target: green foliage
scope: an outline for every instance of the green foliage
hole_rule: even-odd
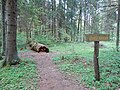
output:
[[[0,90],[36,90],[36,85],[37,75],[36,66],[34,62],[30,59],[25,59],[18,65],[9,67],[5,67],[0,69]]]
[[[92,43],[88,43],[84,44],[83,43],[79,44],[64,44],[57,46],[56,46],[55,50],[61,51],[66,53],[61,54],[61,55],[54,58],[53,59],[54,63],[58,65],[60,70],[66,73],[72,74],[76,76],[76,80],[77,78],[80,82],[82,84],[92,89],[103,90],[113,90],[117,89],[120,85],[119,83],[120,81],[120,69],[119,71],[120,65],[120,52],[116,52],[113,46],[115,45],[111,42],[107,42],[103,43],[102,41],[103,47],[100,48],[100,52],[99,59],[100,70],[101,80],[99,81],[95,81],[94,75],[93,60],[93,48]],[[59,48],[61,49],[58,49]],[[65,52],[66,51],[68,52]]]
[[[26,45],[26,38],[24,33],[18,33],[17,36],[17,48],[19,49],[20,48],[24,48]]]
[[[61,35],[61,40],[65,42],[69,42],[68,41],[70,42],[71,38],[69,34],[67,34],[64,28],[58,28],[58,30]]]
[[[37,36],[34,38],[35,40],[36,41],[43,44],[51,46],[56,42],[52,39],[48,39],[47,36],[43,35],[38,35],[40,36]]]

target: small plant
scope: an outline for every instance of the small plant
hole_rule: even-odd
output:
[[[19,65],[8,67],[1,68],[0,71],[1,75],[0,73],[0,90],[35,90],[37,85],[37,75],[36,66],[34,62],[30,59],[23,59],[23,60]]]
[[[101,80],[99,81],[95,81],[94,75],[93,60],[93,50],[88,43],[86,44],[75,44],[74,42],[74,48],[72,43],[69,43],[69,46],[68,44],[64,44],[64,47],[67,47],[63,50],[66,51],[70,51],[66,53],[56,57],[52,60],[58,65],[59,69],[63,71],[65,73],[69,73],[73,75],[73,73],[81,84],[87,86],[85,87],[89,87],[92,90],[92,89],[103,90],[115,90],[120,87],[119,81],[120,83],[120,69],[119,71],[120,65],[120,52],[116,52],[113,48],[112,50],[114,44],[110,43],[104,43],[107,45],[105,45],[106,47],[100,49],[99,61],[100,69]],[[63,45],[61,45],[60,51],[63,51],[62,48]],[[60,47],[60,44],[59,46],[56,47]],[[57,50],[59,50],[58,48]]]

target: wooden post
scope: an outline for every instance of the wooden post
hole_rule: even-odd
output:
[[[100,81],[100,77],[99,68],[99,63],[98,59],[99,55],[99,41],[108,41],[109,39],[109,35],[107,34],[85,34],[86,41],[90,42],[94,41],[94,67],[95,79],[98,81]]]
[[[99,41],[94,41],[94,67],[95,75],[95,79],[98,81],[100,81],[100,77],[99,68],[99,63],[98,59],[99,55]]]

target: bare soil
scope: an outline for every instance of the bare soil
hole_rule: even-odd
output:
[[[80,86],[79,82],[72,77],[67,76],[63,73],[60,72],[57,66],[58,65],[55,65],[52,61],[52,57],[56,56],[61,53],[56,52],[44,53],[38,53],[31,51],[27,52],[23,52],[19,54],[21,56],[19,57],[26,58],[30,58],[34,59],[37,65],[38,75],[38,84],[40,88],[40,90],[90,90],[82,86]],[[39,90],[38,88],[37,90]]]

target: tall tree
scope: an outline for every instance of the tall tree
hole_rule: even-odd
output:
[[[17,50],[16,42],[17,28],[17,0],[6,0],[6,14],[7,26],[6,41],[6,52],[5,61],[5,65],[10,65],[19,63],[19,60]]]
[[[2,55],[4,56],[5,55],[6,47],[6,41],[5,43],[6,39],[6,35],[5,37],[6,31],[6,23],[5,19],[6,15],[5,17],[6,13],[5,15],[6,11],[5,6],[6,4],[6,0],[2,0],[2,48],[3,46],[2,51]]]
[[[52,14],[53,12],[52,19],[52,33],[55,38],[56,38],[56,23],[55,25],[56,21],[56,17],[55,19],[56,15],[55,12],[56,14],[56,0],[51,0],[52,2]]]
[[[117,27],[117,31],[116,44],[116,48],[118,52],[119,50],[119,28],[120,16],[120,0],[118,0],[118,14]]]
[[[81,31],[82,27],[82,4],[80,2],[79,6],[78,11],[79,9],[79,13],[78,16],[79,14],[78,19],[78,24],[77,29],[78,27],[77,32],[77,41],[82,41],[81,38],[82,32],[81,34],[82,29]]]
[[[57,19],[59,31],[58,32],[58,33],[59,40],[63,39],[61,37],[61,31],[62,33],[61,29],[63,26],[63,16],[62,18],[63,13],[63,9],[62,0],[59,0],[58,9],[58,15]]]
[[[21,30],[26,31],[27,35],[25,36],[29,37],[29,31],[32,31],[32,36],[35,30],[40,34],[45,35],[48,37],[53,37],[56,41],[57,39],[63,41],[64,39],[64,37],[68,37],[69,41],[84,41],[84,34],[87,33],[109,33],[113,36],[116,36],[116,31],[115,31],[117,27],[115,26],[116,24],[116,15],[117,15],[116,11],[116,7],[118,3],[117,0],[74,0],[31,0],[28,2],[25,1],[27,0],[19,0],[20,3],[21,1],[20,8],[20,16],[21,20],[20,23],[22,26],[21,25]],[[34,28],[35,29],[30,30],[29,30],[33,24]]]
[[[2,39],[1,35],[2,37],[1,33],[1,29],[0,31],[0,60],[2,59],[1,46],[2,48],[2,40],[1,39]]]
[[[84,25],[83,34],[85,34],[86,30],[86,17],[87,13],[86,10],[87,12],[86,6],[87,8],[87,4],[86,0],[84,2]],[[83,38],[83,43],[84,41],[84,36]]]

